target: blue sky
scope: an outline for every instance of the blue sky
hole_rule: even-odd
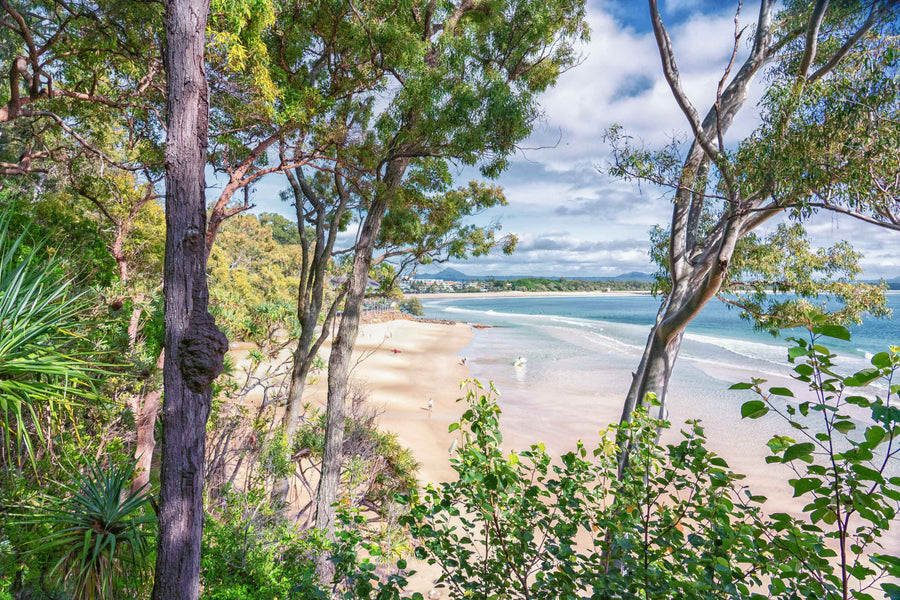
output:
[[[544,116],[522,148],[507,171],[495,181],[504,188],[509,204],[480,216],[480,222],[500,221],[504,233],[515,233],[520,241],[514,256],[492,255],[449,265],[471,274],[515,274],[577,277],[613,275],[629,271],[653,271],[647,254],[649,228],[669,221],[672,206],[661,190],[609,179],[605,174],[609,164],[609,149],[603,141],[603,131],[615,122],[649,146],[658,146],[689,128],[662,77],[657,50],[650,28],[647,4],[644,0],[590,0],[588,17],[592,30],[591,41],[581,47],[583,63],[561,76],[557,86],[542,95]],[[733,21],[737,0],[661,0],[663,15],[670,31],[684,85],[694,104],[704,113],[714,99],[716,85],[730,56],[733,42]],[[900,277],[900,234],[865,225],[851,219],[822,215],[809,224],[810,235],[822,245],[848,238],[864,256],[865,277]],[[286,183],[276,175],[256,187],[253,198],[258,210],[293,214],[292,208],[278,199],[278,192]],[[754,129],[758,119],[755,107],[761,89],[755,88],[725,141],[734,144]],[[745,1],[742,21],[750,23],[759,5]],[[479,176],[473,169],[458,170],[459,184]]]

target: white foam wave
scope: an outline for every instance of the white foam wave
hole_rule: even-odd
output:
[[[469,309],[452,306],[442,309],[446,312],[455,313],[474,314],[505,317],[524,318],[547,318],[547,315],[540,315],[520,313],[511,313],[492,310],[485,310]]]
[[[595,343],[621,351],[627,351],[628,354],[635,353],[639,354],[643,351],[643,347],[628,343],[613,337],[594,332],[582,332],[581,335],[583,338]]]
[[[692,333],[686,333],[685,338],[692,341],[719,347],[738,355],[757,360],[780,364],[785,362],[787,355],[786,348],[778,345],[733,338],[698,334]]]

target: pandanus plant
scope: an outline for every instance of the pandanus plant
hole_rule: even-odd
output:
[[[2,432],[4,457],[14,456],[17,461],[22,457],[22,448],[34,462],[36,440],[48,444],[48,428],[59,423],[63,415],[70,413],[76,398],[83,398],[96,371],[73,347],[78,338],[76,331],[85,312],[85,296],[72,293],[71,282],[64,273],[60,260],[48,257],[41,243],[34,244],[26,231],[17,235],[12,232],[9,212],[0,214],[0,428]]]
[[[30,524],[47,526],[52,532],[33,551],[59,557],[51,574],[60,578],[74,600],[103,600],[117,598],[123,590],[136,591],[149,577],[149,556],[152,550],[151,529],[156,519],[146,508],[149,498],[144,489],[130,491],[135,468],[133,464],[105,467],[90,463],[84,473],[74,476],[72,484],[62,487],[70,494],[65,498],[45,496],[45,508],[33,512],[26,520]]]

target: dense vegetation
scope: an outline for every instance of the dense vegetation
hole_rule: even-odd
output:
[[[606,136],[614,151],[613,175],[673,189],[672,228],[652,230],[648,250],[660,269],[653,284],[537,278],[482,283],[489,289],[536,291],[653,290],[664,300],[619,424],[605,432],[599,444],[552,458],[540,443],[519,453],[503,446],[495,392],[471,381],[450,453],[456,479],[421,488],[416,458],[379,424],[366,387],[350,380],[361,315],[367,299],[396,297],[398,279],[418,265],[514,251],[517,238],[472,217],[508,202],[494,182],[542,116],[539,98],[579,61],[577,48],[589,35],[585,2],[578,0],[323,0],[170,0],[152,3],[99,0],[0,0],[0,292],[0,600],[420,598],[425,590],[411,590],[412,557],[440,571],[439,584],[449,598],[875,598],[900,598],[900,559],[889,545],[900,512],[898,347],[874,355],[865,371],[847,374],[825,345],[827,338],[849,339],[845,324],[885,312],[883,286],[860,284],[859,256],[848,243],[817,249],[802,225],[816,211],[833,211],[879,226],[900,230],[897,206],[898,97],[898,2],[761,2],[750,55],[731,80],[724,76],[708,116],[702,120],[682,91],[673,51],[655,1],[648,2],[665,77],[691,126],[692,138],[649,152],[614,125]],[[761,378],[735,385],[755,395],[739,411],[747,420],[776,415],[785,425],[769,442],[770,456],[800,500],[795,514],[772,512],[706,444],[701,421],[688,422],[677,443],[663,444],[665,393],[684,330],[703,305],[717,295],[766,329],[806,328],[787,356],[802,391],[766,386]],[[735,147],[722,141],[757,72],[765,83],[760,126]],[[277,186],[291,216],[251,212],[262,181]],[[303,391],[317,380],[327,389],[324,408],[311,406]],[[462,164],[486,180],[457,184],[453,173]],[[753,230],[782,212],[792,218],[763,235]],[[838,309],[827,313],[819,297],[837,299]],[[402,309],[421,314],[421,302],[412,298]]]
[[[442,285],[428,285],[414,280],[409,283],[407,289],[411,293],[470,292],[493,292],[516,291],[528,292],[593,291],[651,291],[651,282],[619,280],[583,280],[575,278],[564,278],[552,279],[544,277],[524,277],[513,279],[501,279],[487,278],[483,280],[446,283]]]
[[[530,292],[553,291],[650,291],[650,283],[638,281],[601,281],[581,280],[573,278],[566,278],[552,279],[535,277],[516,279],[507,281],[487,280],[485,284],[488,291],[526,291]]]

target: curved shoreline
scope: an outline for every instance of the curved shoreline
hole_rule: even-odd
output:
[[[509,291],[497,292],[450,292],[428,293],[411,293],[404,295],[409,298],[430,299],[468,299],[505,298],[549,298],[566,296],[575,297],[644,296],[651,295],[650,291],[633,290],[635,291],[576,291],[542,292]]]

